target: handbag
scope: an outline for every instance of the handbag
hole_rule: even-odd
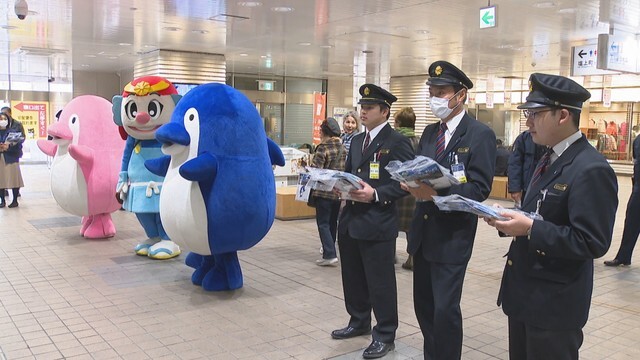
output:
[[[314,191],[312,188],[309,193],[309,197],[307,201],[307,205],[310,207],[311,207],[315,208],[317,203],[316,198],[314,195]]]

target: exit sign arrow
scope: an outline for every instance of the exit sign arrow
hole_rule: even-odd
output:
[[[585,51],[581,49],[578,54],[580,58],[584,58],[582,57],[588,53],[584,52]]]
[[[496,6],[488,6],[490,7],[481,8],[479,14],[479,24],[481,29],[486,28],[492,28],[496,26]]]
[[[491,19],[492,21],[494,18],[494,16],[493,16],[489,11],[485,12],[481,19],[486,25],[491,25],[492,23]]]

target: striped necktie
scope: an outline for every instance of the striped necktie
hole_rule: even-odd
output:
[[[531,180],[530,187],[534,185],[541,177],[544,174],[548,167],[550,163],[550,157],[554,149],[550,148],[545,151],[545,152],[538,162]]]
[[[435,160],[439,162],[444,157],[445,143],[445,133],[447,129],[447,127],[446,123],[441,123],[439,127],[439,128],[436,141],[436,156]]]
[[[370,143],[371,137],[370,139],[370,134],[371,133],[367,132],[363,147],[362,152],[364,153],[369,145]]]

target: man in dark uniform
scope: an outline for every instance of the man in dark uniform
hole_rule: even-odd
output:
[[[441,121],[425,128],[416,153],[432,158],[445,168],[453,170],[454,175],[461,180],[461,184],[437,191],[425,184],[412,190],[403,183],[402,187],[423,202],[418,202],[411,227],[408,250],[414,257],[414,308],[424,339],[424,359],[461,359],[463,333],[460,303],[467,264],[470,258],[477,227],[477,216],[468,213],[440,211],[433,202],[432,195],[443,196],[457,194],[478,201],[484,201],[490,193],[496,158],[496,136],[490,128],[465,113],[464,106],[468,91],[474,84],[460,69],[445,61],[437,61],[430,65],[428,80],[431,110]]]
[[[616,176],[606,159],[591,146],[579,129],[579,120],[582,103],[591,97],[585,88],[565,77],[535,73],[530,76],[530,92],[525,103],[517,108],[524,109],[528,127],[535,143],[545,145],[547,149],[537,165],[522,204],[523,211],[540,214],[544,220],[534,220],[522,214],[505,211],[508,221],[485,220],[501,232],[515,237],[509,249],[498,300],[509,319],[509,354],[511,359],[578,359],[578,351],[583,341],[582,329],[587,321],[593,287],[594,259],[605,255],[610,245],[618,201]]]
[[[344,171],[360,176],[363,189],[351,192],[350,196],[357,201],[347,201],[341,214],[338,229],[338,237],[345,304],[350,317],[347,327],[333,331],[331,335],[335,339],[345,339],[372,333],[372,343],[364,350],[363,357],[367,359],[383,357],[394,348],[395,333],[398,326],[397,293],[394,263],[395,243],[398,233],[398,226],[395,201],[408,194],[400,189],[399,183],[391,179],[389,173],[384,169],[391,160],[405,161],[414,158],[413,151],[409,139],[397,132],[387,123],[391,105],[397,98],[384,89],[372,84],[365,84],[360,87],[361,120],[367,131],[353,137]],[[378,322],[371,331],[371,313],[372,309]]]
[[[631,257],[639,235],[640,235],[640,136],[636,136],[633,142],[633,152],[634,164],[632,182],[632,192],[628,201],[626,212],[623,234],[619,250],[614,259],[603,262],[605,265],[614,267],[624,265],[631,265]]]

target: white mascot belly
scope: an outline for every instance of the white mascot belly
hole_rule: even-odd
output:
[[[65,211],[78,216],[84,216],[88,215],[88,201],[87,182],[77,161],[72,158],[69,153],[59,148],[58,153],[54,158],[51,170],[51,191],[56,201]]]
[[[197,152],[197,147],[192,157],[193,148],[189,153],[188,158],[183,161],[172,158],[163,184],[163,188],[160,197],[160,215],[165,230],[171,239],[180,246],[200,255],[211,255],[208,239],[206,206],[198,183],[184,179],[179,173],[179,167],[186,161],[194,157]],[[182,150],[183,154],[176,156],[187,155],[186,146],[181,149],[175,148],[168,151]],[[179,147],[178,144],[171,147]]]

